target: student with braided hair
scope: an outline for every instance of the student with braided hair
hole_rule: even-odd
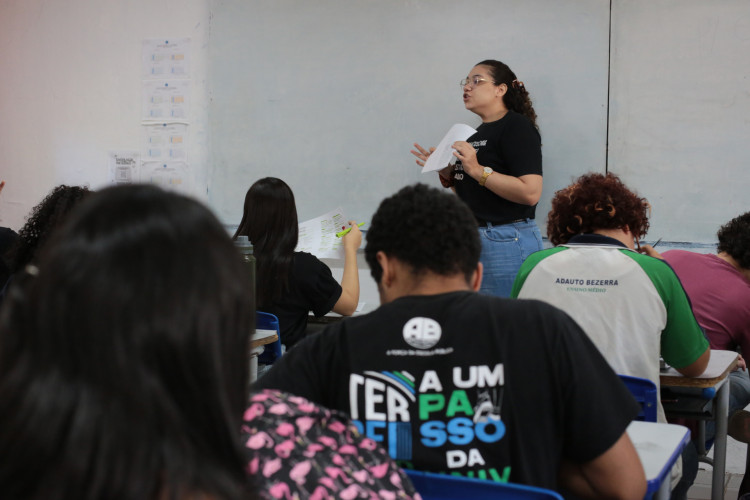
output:
[[[518,268],[528,255],[543,248],[540,233],[535,221],[535,209],[542,192],[542,168],[541,139],[536,122],[536,115],[526,88],[506,64],[495,60],[485,60],[473,67],[466,78],[460,82],[465,108],[480,117],[482,121],[474,135],[453,145],[457,162],[438,171],[443,187],[451,187],[461,199],[469,205],[476,219],[482,243],[481,261],[484,267],[483,293],[508,297]],[[434,149],[427,150],[415,143],[415,149],[410,152],[417,157],[417,164],[422,166]]]

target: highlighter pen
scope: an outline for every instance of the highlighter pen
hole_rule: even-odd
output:
[[[351,231],[352,228],[351,227],[336,233],[336,237],[342,237]],[[356,225],[359,227],[362,227],[365,223],[366,222],[362,222]]]

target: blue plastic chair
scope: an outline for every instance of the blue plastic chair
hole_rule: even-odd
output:
[[[410,470],[404,470],[424,500],[434,500],[477,499],[532,500],[563,500],[562,496],[551,490],[524,485],[498,482],[487,480]]]
[[[273,314],[265,312],[256,311],[256,329],[273,330],[277,331],[278,340],[270,344],[266,345],[264,351],[258,356],[258,365],[272,365],[282,354],[281,338],[278,318]]]
[[[641,410],[635,420],[651,422],[657,422],[657,389],[654,383],[647,379],[625,375],[619,375],[620,378],[628,388],[635,399],[641,406]]]

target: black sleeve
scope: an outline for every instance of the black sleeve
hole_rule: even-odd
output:
[[[500,148],[508,170],[508,174],[517,177],[533,174],[542,175],[542,164],[541,141],[539,132],[525,116],[518,115],[509,125],[500,137]]]
[[[323,316],[332,310],[342,293],[342,287],[333,277],[330,268],[324,263],[315,257],[309,254],[302,254],[304,257],[304,265],[305,269],[300,277],[301,281],[300,286],[310,305],[310,309],[316,317]]]
[[[290,393],[328,407],[335,407],[336,374],[343,372],[341,361],[340,323],[330,326],[318,333],[304,338],[276,361],[268,371],[253,384],[252,390],[275,389]]]
[[[576,322],[559,310],[559,332],[552,344],[557,352],[556,359],[556,371],[560,381],[565,399],[563,453],[566,457],[575,462],[582,463],[595,459],[606,451],[625,433],[628,426],[641,409],[625,385]]]

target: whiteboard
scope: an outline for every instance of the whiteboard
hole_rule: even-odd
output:
[[[590,0],[563,2],[556,0],[477,0],[469,3],[450,0],[254,0],[212,0],[209,51],[209,135],[208,201],[225,224],[239,223],[245,192],[255,180],[269,175],[286,180],[295,194],[300,220],[310,219],[340,205],[349,218],[367,222],[382,199],[406,185],[422,181],[438,187],[437,174],[421,174],[409,151],[415,141],[425,146],[436,145],[454,122],[477,126],[480,119],[464,109],[458,83],[478,61],[491,58],[506,62],[526,85],[534,102],[543,142],[544,190],[536,218],[543,224],[553,192],[588,170],[605,170],[608,75],[609,2]]]
[[[612,82],[611,87],[609,168],[652,204],[650,240],[714,242],[719,225],[750,209],[750,108],[750,4],[747,0],[649,0],[649,1],[613,1],[612,24]]]

